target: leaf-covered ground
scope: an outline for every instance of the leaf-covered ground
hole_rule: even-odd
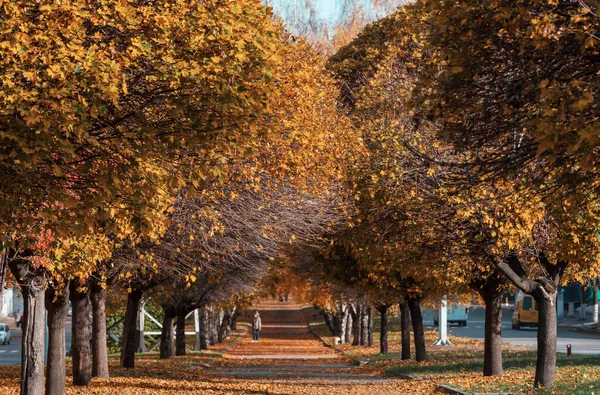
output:
[[[168,361],[159,360],[157,355],[139,355],[134,370],[126,370],[118,367],[118,358],[111,358],[111,379],[94,379],[91,387],[78,388],[67,385],[67,394],[319,394],[437,394],[436,384],[446,384],[474,392],[507,392],[529,394],[549,393],[556,394],[600,394],[600,356],[559,356],[556,386],[550,389],[532,389],[536,353],[524,347],[506,347],[504,354],[505,376],[482,378],[483,345],[480,341],[451,337],[452,346],[440,347],[430,346],[438,336],[435,330],[427,330],[428,362],[400,361],[398,336],[394,326],[390,342],[390,353],[384,356],[378,355],[378,333],[375,334],[375,345],[371,347],[353,347],[345,344],[337,349],[327,347],[308,330],[305,320],[316,318],[312,309],[284,303],[273,303],[260,305],[263,322],[261,341],[252,343],[247,321],[253,312],[245,313],[241,318],[236,335],[222,345],[212,347],[211,352],[194,353],[184,357],[174,357]],[[18,393],[20,366],[0,367],[0,394]],[[406,373],[415,376],[415,380],[398,379],[397,373]],[[318,333],[327,334],[315,319],[312,326]],[[355,360],[370,361],[366,366],[356,366]]]
[[[298,305],[283,303],[268,303],[260,306],[263,326],[259,343],[251,342],[251,336],[243,320],[249,320],[251,312],[240,317],[240,339],[233,339],[216,350],[224,352],[223,356],[213,353],[197,353],[183,357],[174,357],[168,361],[160,361],[156,355],[137,356],[135,370],[126,370],[118,367],[118,359],[111,358],[111,379],[94,379],[91,387],[77,388],[67,384],[67,394],[288,394],[423,394],[436,393],[435,384],[429,380],[415,381],[403,380],[393,376],[356,366],[350,357],[345,356],[340,352],[326,346],[308,330],[305,316]],[[18,393],[19,377],[19,367],[0,367],[0,394]],[[227,345],[234,345],[230,350]]]
[[[405,361],[400,360],[400,350],[399,323],[394,318],[391,325],[390,342],[390,353],[383,356],[379,354],[379,333],[375,331],[373,347],[354,347],[350,345],[341,345],[336,348],[346,355],[357,360],[369,361],[362,371],[370,371],[374,374],[409,374],[417,379],[450,386],[475,393],[491,393],[506,392],[520,394],[600,394],[600,356],[558,356],[556,385],[551,388],[533,389],[535,370],[536,352],[526,347],[503,344],[503,363],[505,374],[499,377],[483,377],[483,342],[478,340],[449,336],[452,346],[433,346],[438,334],[436,330],[426,329],[426,341],[429,361],[418,363],[413,360]],[[328,342],[333,341],[322,319],[318,318],[311,320],[311,327]],[[376,318],[375,329],[379,322]]]

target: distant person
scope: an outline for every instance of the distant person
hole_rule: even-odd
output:
[[[20,310],[19,308],[16,312],[14,317],[15,319],[16,326],[17,328],[20,327],[21,319],[22,315]]]
[[[260,315],[258,311],[255,311],[253,322],[253,338],[252,342],[258,342],[259,338],[259,333],[261,329],[261,320]]]
[[[20,317],[18,322],[18,326],[22,327],[21,328],[21,329],[23,328],[24,320],[24,315],[22,314],[20,314]]]

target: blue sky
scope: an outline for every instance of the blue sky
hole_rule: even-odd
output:
[[[293,26],[290,25],[289,21],[294,19],[302,21],[307,21],[310,17],[310,8],[306,7],[307,0],[263,0],[263,2],[273,7],[275,14],[284,20],[293,31]],[[318,20],[320,24],[324,24],[330,27],[334,25],[344,18],[344,4],[348,1],[340,0],[308,0],[315,12],[313,19]],[[373,6],[373,0],[358,0],[357,2],[367,14],[372,14],[372,19],[378,17],[382,17],[385,15],[375,15],[375,9]],[[395,0],[396,4],[399,1]]]

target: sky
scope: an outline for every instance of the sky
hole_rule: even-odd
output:
[[[294,29],[294,25],[289,22],[292,20],[297,20],[306,21],[311,19],[310,8],[306,6],[307,1],[311,5],[315,13],[312,18],[329,27],[331,27],[336,24],[345,17],[345,3],[352,3],[352,1],[338,0],[263,0],[263,2],[273,7],[274,13],[284,20],[289,27]],[[358,5],[367,13],[371,15],[371,19],[378,17],[382,17],[385,15],[377,15],[373,4],[374,0],[357,0]],[[388,2],[393,1],[398,2],[398,0],[388,0]]]

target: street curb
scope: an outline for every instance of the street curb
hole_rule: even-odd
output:
[[[471,393],[463,391],[453,387],[447,385],[441,384],[437,384],[437,388],[448,394],[459,395],[472,395]]]
[[[512,395],[512,393],[474,393],[461,390],[458,389],[451,386],[442,384],[437,384],[437,388],[443,391],[448,394],[457,395]]]
[[[420,379],[416,377],[409,374],[400,372],[396,373],[392,372],[393,373],[387,373],[396,377],[407,380],[417,380]]]

